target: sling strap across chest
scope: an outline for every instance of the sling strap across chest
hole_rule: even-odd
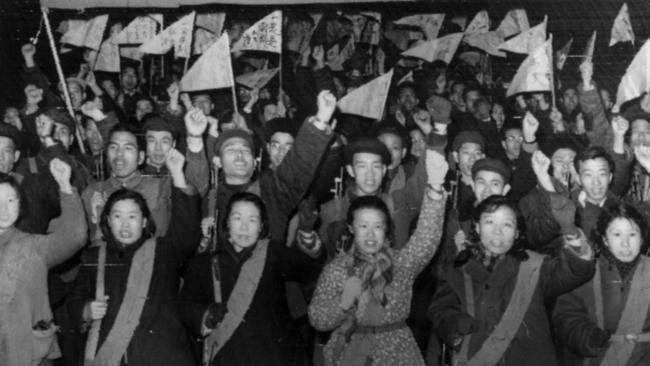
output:
[[[497,364],[517,334],[534,295],[538,283],[544,256],[527,250],[529,259],[520,263],[515,286],[509,303],[496,327],[473,356],[469,359],[469,344],[471,340],[471,335],[465,336],[460,352],[454,357],[454,366],[492,366]],[[472,280],[469,274],[463,270],[465,292],[467,311],[471,316],[475,316],[475,307]]]
[[[266,261],[269,243],[268,238],[258,242],[250,257],[243,265],[233,289],[228,299],[227,306],[227,311],[223,319],[204,341],[203,365],[208,365],[216,355],[232,336],[243,320],[250,307],[263,273]],[[219,274],[214,273],[215,267],[213,261],[212,269],[213,285],[218,285],[218,280]],[[221,294],[216,293],[217,289],[215,288],[215,298],[221,299]]]
[[[134,254],[127,281],[126,292],[112,328],[95,356],[94,360],[86,360],[85,366],[118,366],[125,353],[139,322],[148,294],[155,260],[156,238],[150,238]]]
[[[610,338],[611,342],[600,363],[601,366],[626,365],[633,353],[637,342],[650,342],[650,333],[641,333],[650,307],[650,287],[646,282],[650,277],[650,258],[641,255],[637,269],[634,273],[628,295],[615,333]],[[600,266],[596,266],[596,271],[593,282],[596,319],[599,327],[604,330],[604,317],[602,287]]]

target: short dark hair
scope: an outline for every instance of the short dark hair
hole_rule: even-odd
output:
[[[614,173],[615,167],[615,163],[611,157],[603,147],[599,146],[591,146],[579,152],[578,152],[574,161],[574,165],[577,172],[579,173],[580,169],[580,164],[588,160],[594,160],[600,158],[604,159],[607,163],[611,173]]]
[[[354,215],[356,211],[363,209],[373,209],[379,211],[385,216],[386,224],[386,238],[392,238],[393,232],[393,224],[389,209],[384,201],[377,196],[361,196],[352,201],[348,209],[346,220],[347,225],[351,226],[354,220]]]
[[[647,241],[648,237],[648,226],[644,218],[635,207],[627,203],[618,203],[620,204],[605,208],[598,217],[596,229],[594,233],[594,237],[591,238],[593,242],[597,244],[596,249],[600,252],[606,247],[603,239],[606,235],[607,230],[612,221],[619,218],[626,219],[636,224],[639,228],[641,232],[641,239],[642,241],[640,253],[644,253],[648,250],[648,245]]]
[[[266,238],[269,234],[268,216],[265,204],[261,198],[257,195],[249,192],[237,192],[231,196],[227,204],[226,209],[221,221],[221,239],[227,239],[229,230],[228,223],[228,219],[235,204],[239,202],[249,202],[256,206],[260,213],[260,217],[262,222],[262,227],[259,235],[258,240]]]
[[[145,145],[143,135],[135,126],[125,123],[119,123],[113,126],[109,132],[107,144],[109,143],[114,133],[123,132],[132,134],[135,138],[137,143],[138,152],[145,151]]]
[[[109,219],[110,213],[113,207],[117,202],[125,200],[133,200],[139,207],[142,213],[144,219],[146,219],[146,225],[143,229],[142,234],[143,238],[148,239],[154,236],[156,232],[156,224],[153,218],[150,210],[143,196],[134,190],[123,188],[116,191],[110,195],[101,214],[99,226],[104,240],[115,240],[109,224]]]
[[[514,243],[507,254],[511,255],[520,260],[527,260],[528,256],[525,250],[526,244],[525,225],[525,221],[523,216],[519,210],[516,203],[506,196],[498,195],[492,195],[477,205],[473,212],[473,224],[479,223],[482,215],[486,213],[495,213],[499,208],[506,207],[513,211],[515,215],[517,228],[519,234]],[[480,242],[480,237],[478,232],[476,232],[475,225],[472,225],[470,237],[471,236],[473,242]]]

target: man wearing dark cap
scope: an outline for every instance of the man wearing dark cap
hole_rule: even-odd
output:
[[[511,188],[509,184],[511,177],[511,172],[510,167],[506,166],[501,160],[487,157],[479,160],[472,166],[472,175],[474,183],[474,192],[478,203],[482,202],[491,195],[506,195]]]
[[[282,158],[277,160],[278,165],[262,174],[259,180],[253,180],[256,164],[253,137],[249,132],[238,129],[224,130],[215,141],[214,148],[215,155],[212,160],[216,170],[221,172],[217,182],[216,205],[218,212],[225,212],[225,206],[232,194],[245,191],[257,194],[265,201],[269,215],[269,225],[271,238],[284,242],[289,218],[308,189],[313,179],[323,154],[331,139],[331,129],[329,122],[336,106],[336,99],[331,93],[324,91],[319,94],[317,99],[318,111],[316,115],[307,119],[300,128],[295,139],[295,143]],[[214,217],[214,212],[207,212],[205,217]],[[216,222],[220,222],[218,217]]]
[[[75,136],[76,126],[74,121],[63,107],[48,107],[40,111],[36,119],[36,133],[41,143],[41,147],[35,157],[29,157],[22,160],[20,165],[17,167],[17,171],[23,173],[27,171],[34,173],[38,171],[47,172],[49,171],[48,165],[50,160],[55,157],[59,158],[69,164],[72,170],[72,183],[78,191],[83,191],[89,184],[93,182],[92,173],[89,167],[85,164],[81,155],[78,155],[73,152],[73,145],[75,142]]]

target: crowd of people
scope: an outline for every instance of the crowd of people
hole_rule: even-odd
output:
[[[64,104],[63,85],[37,65],[37,47],[30,43],[15,51],[23,55],[24,104],[5,106],[0,131],[0,365],[136,365],[314,365],[318,366],[417,365],[650,365],[650,261],[648,254],[650,202],[650,93],[615,107],[608,91],[598,85],[589,57],[573,73],[580,82],[556,79],[557,90],[506,95],[508,75],[494,76],[483,63],[456,56],[449,64],[401,56],[387,24],[377,45],[359,44],[338,70],[326,51],[355,39],[351,20],[338,13],[324,14],[308,48],[295,53],[291,35],[317,26],[310,16],[297,12],[285,15],[285,46],[281,55],[258,52],[233,54],[235,76],[275,65],[282,69],[270,82],[256,89],[237,83],[235,93],[209,90],[188,93],[181,91],[182,62],[168,62],[166,75],[124,59],[119,73],[93,72],[84,58],[65,79],[72,111]],[[392,68],[394,77],[379,121],[338,111],[337,100]],[[254,20],[238,18],[225,23],[233,43]],[[442,33],[456,31],[447,23]]]

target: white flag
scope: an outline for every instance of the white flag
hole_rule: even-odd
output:
[[[469,36],[486,33],[489,31],[490,23],[488,12],[483,10],[476,14],[476,15],[467,27],[464,33]]]
[[[245,31],[235,45],[233,45],[233,52],[248,50],[253,50],[280,53],[282,52],[282,11],[277,10],[263,18]]]
[[[68,23],[68,30],[61,37],[60,42],[80,47],[87,47],[97,51],[101,44],[103,36],[108,20],[108,15],[102,15],[81,23],[73,22]]]
[[[583,61],[587,61],[591,62],[593,60],[593,56],[594,52],[597,33],[597,31],[594,31],[592,35],[588,40],[584,53]]]
[[[192,91],[214,89],[232,87],[234,84],[230,54],[229,38],[225,31],[220,38],[207,50],[202,54],[183,77],[180,82],[180,89],[183,91]]]
[[[145,16],[140,16],[131,21],[120,33],[117,37],[116,40],[118,44],[141,44],[153,39],[162,27],[163,21],[163,15],[158,13],[156,14],[149,14]]]
[[[119,46],[116,42],[119,32],[115,32],[117,33],[112,34],[110,38],[103,42],[98,52],[96,60],[94,64],[93,70],[99,71],[114,72],[120,72],[120,59]]]
[[[196,12],[194,11],[183,17],[165,29],[153,38],[141,45],[139,49],[141,52],[149,54],[165,54],[173,47],[175,56],[186,58],[190,56],[192,37]]]
[[[497,29],[497,31],[501,32],[501,35],[505,38],[515,35],[528,30],[530,27],[526,11],[523,9],[515,9],[508,12],[502,21]]]
[[[552,54],[548,54],[552,51],[551,41],[550,39],[537,48],[523,61],[512,80],[505,97],[509,97],[515,94],[525,92],[531,92],[550,91],[552,87]]]
[[[393,75],[392,68],[389,72],[355,89],[341,99],[337,104],[341,112],[351,114],[363,116],[372,119],[378,120],[382,118],[385,104]]]
[[[467,36],[464,38],[464,42],[473,47],[479,48],[489,54],[500,57],[506,57],[506,53],[499,50],[499,46],[505,41],[500,32],[496,31],[492,31],[487,33],[482,34],[478,34],[471,36]]]
[[[444,20],[445,14],[419,14],[405,17],[398,20],[393,23],[399,25],[403,25],[416,27],[420,27],[427,39],[431,40],[436,38],[442,25]]]
[[[428,62],[432,62],[435,60],[441,60],[447,63],[450,63],[464,35],[465,34],[458,32],[460,33],[455,33],[436,39],[424,42],[406,51],[402,52],[402,56],[410,56],[422,59]]]
[[[502,44],[499,49],[515,53],[528,54],[544,43],[546,39],[547,17],[545,16],[543,22],[536,26],[510,39]]]
[[[196,17],[195,26],[203,28],[218,36],[220,36],[223,30],[223,27],[225,22],[226,14],[221,12],[222,13],[213,13],[197,14]]]
[[[645,93],[650,91],[650,40],[647,40],[630,64],[621,80],[617,91],[616,104],[620,106],[624,103],[640,96]]]
[[[611,37],[609,45],[610,47],[619,42],[631,41],[633,45],[635,38],[630,19],[627,5],[628,4],[624,3],[617,16],[614,21],[614,23],[611,32]]]
[[[218,36],[209,31],[202,28],[197,27],[194,31],[193,42],[192,44],[193,50],[192,54],[195,55],[204,53],[218,38]]]
[[[234,79],[237,84],[243,85],[250,89],[258,89],[264,87],[278,72],[280,68],[273,68],[275,69],[260,70],[238,76]]]
[[[138,46],[120,46],[119,48],[120,56],[126,58],[138,61],[142,61],[143,55],[145,54],[140,51]]]

